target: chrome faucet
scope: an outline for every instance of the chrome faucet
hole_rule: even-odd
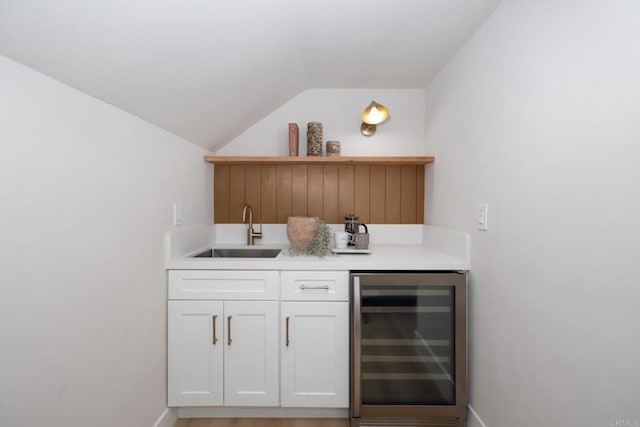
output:
[[[246,216],[247,210],[249,213],[249,220],[247,232],[247,245],[254,246],[254,239],[262,237],[262,226],[260,225],[260,232],[255,232],[253,228],[253,209],[249,204],[245,204],[243,208],[242,218],[242,222],[245,223],[246,221]]]

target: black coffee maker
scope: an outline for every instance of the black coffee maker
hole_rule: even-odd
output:
[[[368,233],[368,230],[366,224],[359,224],[359,217],[353,214],[349,214],[349,215],[345,217],[345,231],[353,236],[354,234],[359,232],[360,225],[364,227],[366,232]],[[348,244],[350,246],[355,246],[354,239],[353,241],[353,237]]]

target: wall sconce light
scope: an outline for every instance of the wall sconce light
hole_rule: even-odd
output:
[[[362,123],[360,129],[362,134],[366,136],[372,136],[376,131],[377,125],[382,123],[389,118],[389,110],[384,106],[374,101],[373,101],[362,111]]]

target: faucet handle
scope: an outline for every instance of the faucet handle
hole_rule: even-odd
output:
[[[248,245],[253,245],[254,243],[254,239],[258,238],[262,238],[262,224],[260,224],[260,230],[259,232],[255,232],[252,225],[248,228],[247,233],[248,238],[247,241]]]

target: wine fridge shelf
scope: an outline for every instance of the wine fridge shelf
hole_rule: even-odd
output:
[[[450,375],[446,374],[439,374],[425,373],[421,374],[413,373],[362,373],[362,380],[432,380],[430,381],[440,380],[453,381]]]
[[[392,306],[369,306],[365,307],[362,307],[361,312],[364,313],[451,313],[451,308],[447,306],[420,306],[408,307],[404,306],[400,307]]]
[[[360,358],[362,362],[382,362],[391,363],[395,362],[406,363],[449,363],[450,358],[446,356],[418,356],[420,355],[412,356],[390,355],[364,355]]]

